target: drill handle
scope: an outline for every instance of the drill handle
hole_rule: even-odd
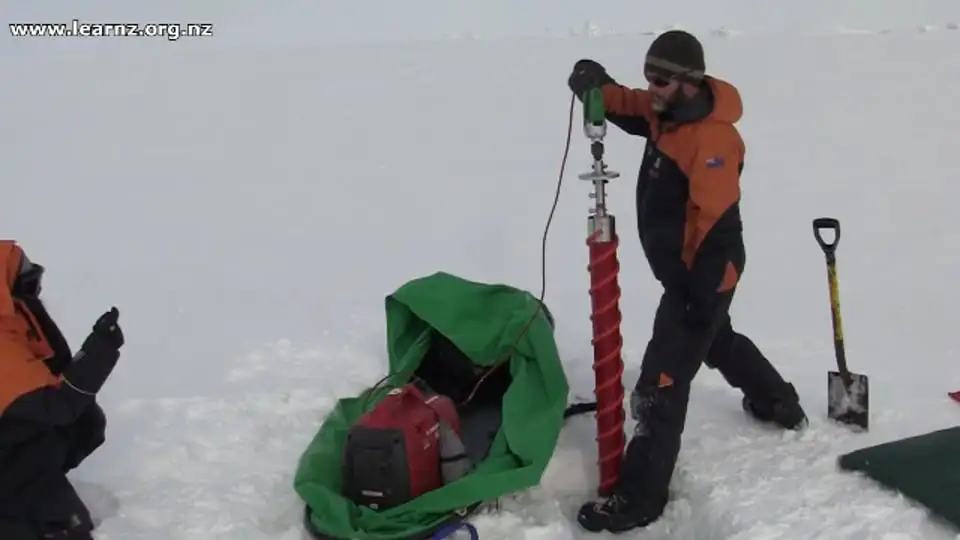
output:
[[[585,136],[594,141],[602,140],[606,134],[606,118],[602,92],[599,87],[593,87],[585,92],[582,99],[583,110],[584,132]]]

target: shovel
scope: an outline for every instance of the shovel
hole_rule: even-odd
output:
[[[845,354],[840,309],[836,267],[836,251],[840,236],[840,224],[836,218],[818,218],[813,221],[814,235],[826,258],[835,352],[838,371],[828,371],[828,417],[837,422],[858,427],[865,431],[868,430],[869,412],[869,388],[868,379],[865,375],[852,373],[848,370]],[[828,242],[823,238],[822,231],[833,230],[833,242]]]

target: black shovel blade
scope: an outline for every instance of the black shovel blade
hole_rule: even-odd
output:
[[[869,416],[869,384],[867,376],[849,372],[847,381],[838,371],[828,371],[828,414],[829,418],[840,423],[856,426],[865,431],[868,430]]]

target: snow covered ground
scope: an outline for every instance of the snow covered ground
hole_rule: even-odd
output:
[[[72,343],[78,344],[101,311],[116,303],[129,340],[122,361],[101,397],[110,418],[108,444],[74,476],[101,521],[98,540],[300,540],[301,503],[290,486],[296,460],[334,400],[375,382],[385,369],[383,297],[406,281],[438,270],[540,290],[539,243],[563,153],[569,98],[565,83],[572,62],[584,56],[598,59],[622,81],[641,85],[640,62],[652,35],[674,24],[695,30],[706,43],[708,70],[738,85],[744,97],[748,159],[743,184],[749,266],[734,308],[735,320],[797,385],[813,424],[803,435],[774,433],[749,422],[718,374],[703,370],[696,383],[674,497],[664,519],[633,538],[764,540],[956,538],[906,502],[834,469],[840,452],[959,423],[960,409],[944,393],[960,386],[955,277],[960,273],[960,236],[956,228],[960,4],[952,1],[815,2],[643,2],[611,1],[601,14],[582,3],[534,0],[519,8],[505,2],[376,1],[343,3],[139,2],[96,0],[67,11],[58,4],[19,4],[3,12],[13,22],[107,21],[214,21],[217,35],[205,40],[2,40],[4,84],[0,86],[0,155],[6,204],[0,216],[0,234],[20,240],[32,258],[48,265],[47,296]],[[547,295],[574,395],[590,395],[591,385],[585,234],[588,187],[574,178],[589,167],[589,151],[577,122],[563,191],[549,241]],[[597,485],[592,419],[571,420],[540,488],[506,501],[499,515],[477,518],[482,539],[551,540],[581,538],[573,513]],[[809,223],[823,214],[842,220],[839,273],[849,361],[872,381],[872,431],[857,435],[825,419],[826,374],[833,360],[824,262]],[[610,129],[606,159],[625,179],[611,187],[611,208],[623,223],[621,259],[627,387],[633,385],[658,293],[632,231],[634,178],[642,142]]]

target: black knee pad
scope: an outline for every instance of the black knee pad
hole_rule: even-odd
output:
[[[636,423],[634,430],[634,436],[648,436],[650,431],[648,418],[656,396],[646,388],[637,388],[630,394],[630,411],[631,417]]]
[[[679,384],[674,384],[667,386],[638,386],[630,395],[630,408],[631,416],[637,423],[634,431],[636,435],[646,435],[664,428],[668,431],[672,431],[671,426],[675,425],[680,426],[681,432],[685,419],[689,394],[689,388]]]

